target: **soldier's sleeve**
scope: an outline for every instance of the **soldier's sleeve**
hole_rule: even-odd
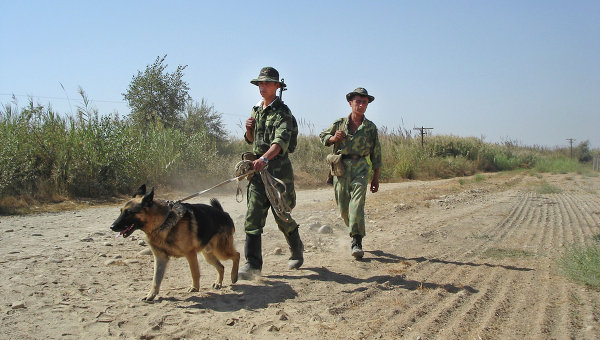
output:
[[[293,119],[291,115],[282,115],[275,123],[275,137],[272,142],[271,140],[271,144],[278,144],[282,149],[282,153],[287,152],[288,148],[294,128]]]
[[[337,126],[340,120],[338,119],[328,128],[322,131],[319,136],[322,144],[326,146],[330,146],[329,139],[330,138],[334,135],[337,129],[338,129]]]
[[[372,169],[377,169],[381,167],[382,165],[382,157],[381,146],[378,137],[378,133],[377,129],[375,125],[373,125],[374,129],[373,134],[374,141],[373,146],[370,151],[370,158],[372,165]]]

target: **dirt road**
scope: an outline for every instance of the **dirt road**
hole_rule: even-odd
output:
[[[486,175],[484,180],[456,179],[438,181],[383,184],[379,193],[367,195],[367,236],[362,243],[366,251],[363,261],[352,260],[349,249],[350,239],[337,214],[331,189],[299,190],[294,217],[299,221],[306,249],[303,270],[287,271],[287,245],[270,217],[263,240],[264,267],[261,281],[240,281],[232,286],[226,277],[221,291],[210,288],[217,273],[201,259],[201,292],[187,293],[191,280],[185,259],[171,260],[158,298],[152,305],[141,301],[151,286],[153,258],[147,254],[142,232],[136,232],[129,239],[115,238],[108,227],[118,214],[119,206],[107,206],[76,211],[25,216],[0,217],[0,339],[40,339],[121,338],[160,339],[401,339],[600,339],[600,293],[571,282],[558,273],[555,261],[569,244],[582,245],[600,232],[600,177],[571,174],[534,176],[522,174]],[[231,196],[221,196],[220,201],[237,223],[236,246],[243,255],[242,218],[246,208]],[[538,194],[541,183],[560,189],[560,193]],[[318,227],[329,225],[333,233],[319,233]],[[207,196],[194,202],[208,202]]]

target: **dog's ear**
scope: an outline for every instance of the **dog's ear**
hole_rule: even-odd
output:
[[[137,190],[135,194],[133,196],[134,198],[138,196],[144,196],[146,193],[146,185],[144,184],[142,184]]]
[[[152,205],[153,203],[154,192],[154,188],[152,188],[150,192],[146,194],[142,200],[142,206],[144,207],[148,207]]]

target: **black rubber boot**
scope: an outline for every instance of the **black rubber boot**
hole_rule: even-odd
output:
[[[356,259],[360,259],[364,256],[364,252],[362,248],[362,236],[358,235],[354,235],[353,237],[352,235],[351,249],[351,253]]]
[[[256,235],[246,234],[245,247],[245,251],[246,263],[239,269],[238,274],[239,279],[244,280],[252,280],[258,276],[260,276],[263,261],[262,260],[262,255],[261,234]]]
[[[302,266],[303,262],[303,253],[304,247],[299,234],[298,227],[290,234],[285,236],[290,250],[291,255],[288,262],[288,269],[298,269]]]

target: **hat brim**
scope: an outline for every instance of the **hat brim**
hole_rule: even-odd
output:
[[[354,95],[365,96],[368,98],[368,102],[370,103],[374,101],[375,97],[370,95],[366,95],[356,92],[351,92],[346,95],[347,102],[348,101],[349,103],[352,99],[352,98]]]
[[[286,85],[285,83],[275,79],[271,78],[266,78],[266,77],[264,78],[259,78],[251,80],[250,83],[257,86],[259,82],[272,82],[279,83],[281,87],[286,87]]]

